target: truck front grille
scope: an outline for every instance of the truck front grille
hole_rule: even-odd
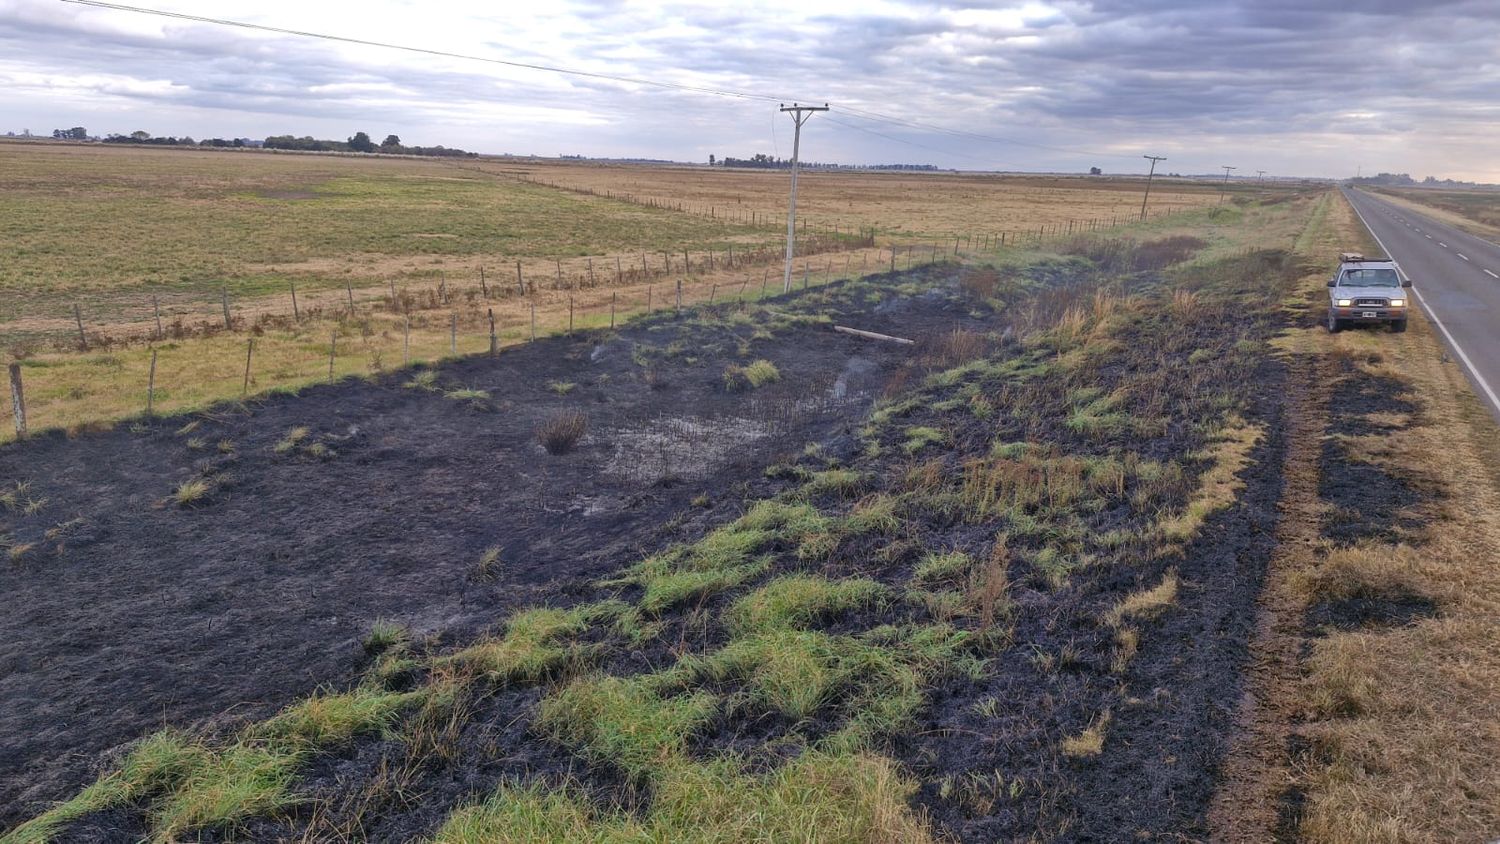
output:
[[[1355,300],[1355,305],[1359,307],[1388,307],[1388,301],[1383,298],[1360,298]]]

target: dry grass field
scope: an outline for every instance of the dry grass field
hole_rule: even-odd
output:
[[[1453,190],[1418,188],[1380,188],[1375,191],[1387,198],[1482,237],[1493,239],[1500,235],[1500,190]]]
[[[684,304],[777,292],[784,230],[786,174],[687,167],[602,166],[488,159],[456,161],[14,143],[0,157],[0,234],[0,347],[23,368],[32,431],[129,417],[145,409],[148,383],[154,383],[153,410],[168,413],[223,399],[489,349],[490,313],[500,346],[569,327],[592,327],[676,302],[679,282]],[[999,256],[995,239],[1032,246],[1039,228],[1050,238],[1085,224],[1100,227],[1136,216],[1141,182],[1133,180],[810,172],[802,185],[797,283],[811,285],[952,255],[955,234],[964,254]],[[1153,220],[1120,227],[1121,234],[1168,235],[1174,226],[1227,227],[1239,218],[1232,202],[1208,219],[1218,200],[1217,186],[1160,181],[1152,192]]]

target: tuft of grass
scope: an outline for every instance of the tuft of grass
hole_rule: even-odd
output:
[[[537,428],[536,433],[537,440],[549,454],[556,455],[565,454],[572,450],[587,431],[587,416],[580,411],[565,411],[550,418]]]
[[[377,619],[372,625],[370,631],[366,636],[363,643],[364,650],[370,654],[377,654],[406,641],[409,634],[405,626],[389,621]]]
[[[444,662],[471,667],[497,682],[534,683],[549,678],[569,660],[571,650],[558,640],[575,635],[587,629],[591,614],[589,606],[568,611],[551,608],[534,608],[517,613],[507,623],[504,637],[481,641],[445,658]]]
[[[913,579],[918,582],[928,583],[952,581],[968,573],[973,563],[973,558],[964,552],[955,551],[946,553],[929,553],[917,565],[913,573]]]
[[[1112,718],[1110,711],[1104,710],[1079,734],[1063,738],[1060,747],[1064,755],[1074,758],[1092,758],[1101,754],[1107,730]]]
[[[731,364],[724,369],[723,379],[726,390],[733,392],[740,392],[754,389],[779,380],[781,376],[776,366],[768,360],[759,359],[742,366]]]
[[[414,373],[410,379],[404,382],[403,386],[412,389],[418,389],[430,391],[437,391],[436,383],[438,374],[436,370],[426,369]]]
[[[1197,456],[1210,461],[1210,465],[1200,478],[1198,489],[1192,494],[1185,508],[1175,515],[1164,518],[1159,525],[1163,535],[1171,541],[1184,542],[1195,536],[1207,518],[1214,513],[1231,505],[1244,485],[1237,475],[1250,464],[1250,452],[1262,441],[1264,426],[1246,423],[1237,416],[1231,416],[1216,435],[1216,441]]]
[[[177,505],[185,507],[198,503],[204,499],[212,489],[212,485],[209,480],[202,478],[194,478],[183,482],[176,487],[172,495],[172,499]]]
[[[274,447],[273,451],[278,454],[286,454],[296,449],[310,434],[310,428],[303,426],[293,427]]]
[[[1117,628],[1125,619],[1153,618],[1175,602],[1179,585],[1178,574],[1170,569],[1156,586],[1131,593],[1107,611],[1103,617],[1104,624]]]
[[[905,429],[906,438],[902,447],[907,454],[914,454],[930,446],[945,445],[950,441],[947,432],[928,426],[913,426]]]
[[[833,494],[843,497],[852,497],[859,494],[866,485],[866,479],[861,473],[848,469],[832,469],[814,473],[802,488],[802,492],[808,495]]]
[[[577,383],[559,380],[550,380],[547,384],[547,389],[560,396],[566,395],[577,387]]]
[[[458,388],[446,391],[442,394],[449,399],[459,401],[467,401],[473,403],[481,403],[490,399],[490,393],[484,390],[473,388]]]
[[[718,699],[706,692],[663,697],[643,679],[600,676],[578,679],[543,701],[538,711],[537,725],[558,741],[577,748],[596,761],[615,766],[633,778],[647,781],[666,759],[684,756],[690,735],[705,727],[718,709]]]
[[[484,579],[491,578],[502,563],[503,548],[499,546],[489,546],[481,555],[477,563],[476,570],[477,576]]]
[[[744,633],[802,628],[821,618],[874,603],[887,595],[886,587],[875,581],[863,578],[854,578],[835,581],[820,576],[807,574],[792,574],[778,578],[736,601],[724,615],[731,629]]]

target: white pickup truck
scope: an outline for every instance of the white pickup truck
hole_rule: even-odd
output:
[[[1339,268],[1328,284],[1329,300],[1326,325],[1331,334],[1358,323],[1388,323],[1394,333],[1407,330],[1408,298],[1405,289],[1411,286],[1410,280],[1403,281],[1394,262],[1386,259],[1368,260],[1360,253],[1341,253]]]

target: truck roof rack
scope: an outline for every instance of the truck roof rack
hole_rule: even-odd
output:
[[[1362,253],[1354,252],[1340,252],[1340,263],[1363,262],[1365,259]]]

